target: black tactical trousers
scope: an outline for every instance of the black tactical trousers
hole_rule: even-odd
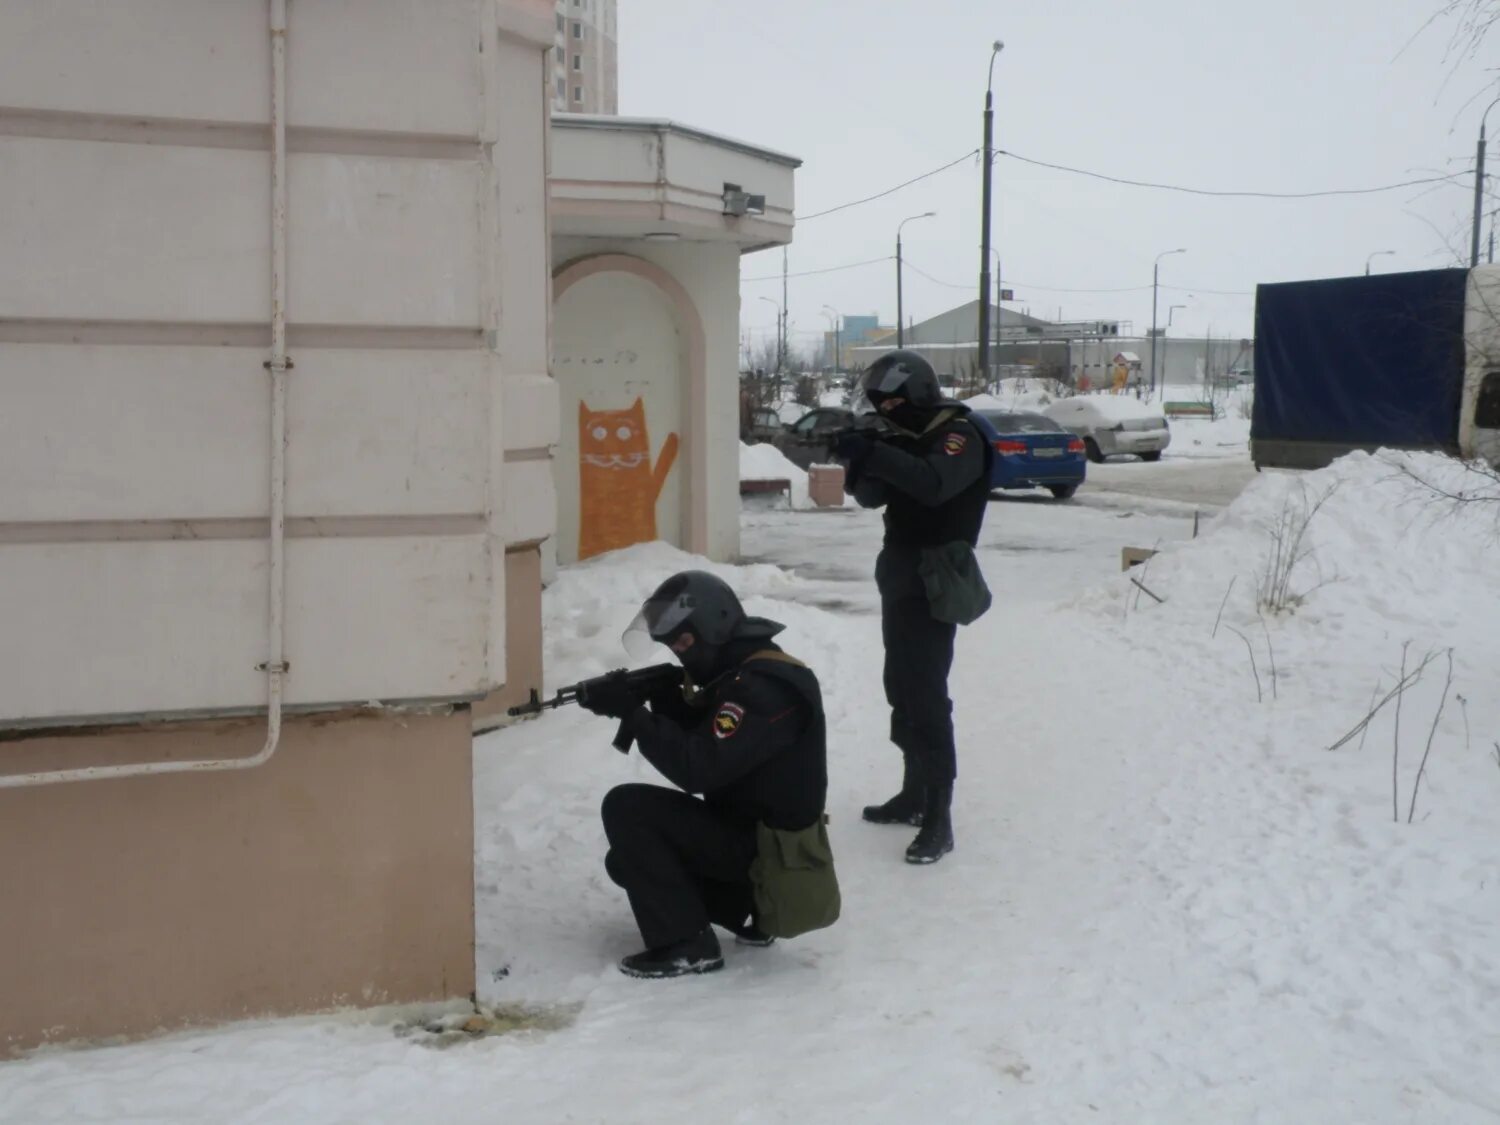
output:
[[[625,784],[612,789],[603,800],[602,816],[609,847],[604,866],[611,879],[625,889],[647,949],[666,946],[696,935],[711,922],[732,928],[747,922],[754,904],[748,869],[756,855],[755,829],[734,821],[701,800],[678,790],[644,784]]]
[[[892,594],[882,597],[882,628],[885,652],[884,687],[891,710],[891,740],[903,753],[912,757],[919,768],[925,785],[952,785],[956,775],[956,749],[948,682],[954,651],[957,626],[933,619],[925,595]]]

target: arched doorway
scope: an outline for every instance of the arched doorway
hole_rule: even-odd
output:
[[[677,280],[655,264],[628,255],[610,254],[580,259],[561,268],[554,277],[553,371],[559,386],[561,431],[555,470],[559,510],[556,543],[558,562],[568,563],[655,538],[701,552],[706,515],[695,510],[703,495],[702,404],[704,360],[703,334],[696,306]]]

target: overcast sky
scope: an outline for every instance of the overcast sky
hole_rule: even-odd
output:
[[[797,212],[804,215],[888,188],[980,147],[986,67],[993,39],[1007,43],[996,65],[996,146],[1033,158],[1128,178],[1212,189],[1287,192],[1375,186],[1471,169],[1479,121],[1500,64],[1500,31],[1477,60],[1447,60],[1450,27],[1421,30],[1441,0],[1050,0],[1021,5],[959,0],[620,0],[620,106],[624,114],[667,117],[798,156]],[[1376,271],[1438,268],[1466,253],[1473,177],[1378,195],[1301,201],[1202,198],[1093,181],[998,158],[994,239],[1019,308],[1047,318],[1130,320],[1141,333],[1150,325],[1152,262],[1161,250],[1188,249],[1162,262],[1161,319],[1177,303],[1172,335],[1249,335],[1255,283],[1362,273],[1370,251],[1396,250],[1373,261]],[[981,167],[977,157],[885,199],[798,226],[789,254],[793,274],[893,255],[896,225],[907,216],[934,209],[939,216],[906,226],[905,312],[919,320],[977,297]],[[790,280],[793,345],[810,341],[827,327],[821,306],[895,322],[894,262]],[[779,286],[751,280],[780,272],[779,250],[745,257],[742,333],[773,334]]]

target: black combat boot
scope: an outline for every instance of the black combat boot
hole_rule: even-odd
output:
[[[754,918],[740,926],[732,928],[736,943],[740,945],[755,947],[768,947],[775,942],[776,938],[762,930],[756,920]]]
[[[922,828],[906,852],[906,862],[916,864],[934,864],[955,847],[951,819],[951,804],[953,784],[944,785],[930,786],[926,788]]]
[[[919,826],[923,823],[924,791],[918,767],[910,754],[904,756],[904,768],[902,788],[898,794],[883,804],[867,806],[863,809],[863,820],[877,824],[901,824]]]
[[[623,959],[620,963],[620,970],[628,976],[654,979],[706,973],[722,969],[724,964],[718,939],[709,927],[692,937],[663,947],[651,948]]]

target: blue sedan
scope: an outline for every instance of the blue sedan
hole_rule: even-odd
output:
[[[987,422],[994,453],[990,477],[991,489],[1017,489],[1045,486],[1058,500],[1071,498],[1085,478],[1087,461],[1084,442],[1044,415],[1029,412],[984,410],[975,412],[974,419],[983,432]]]

